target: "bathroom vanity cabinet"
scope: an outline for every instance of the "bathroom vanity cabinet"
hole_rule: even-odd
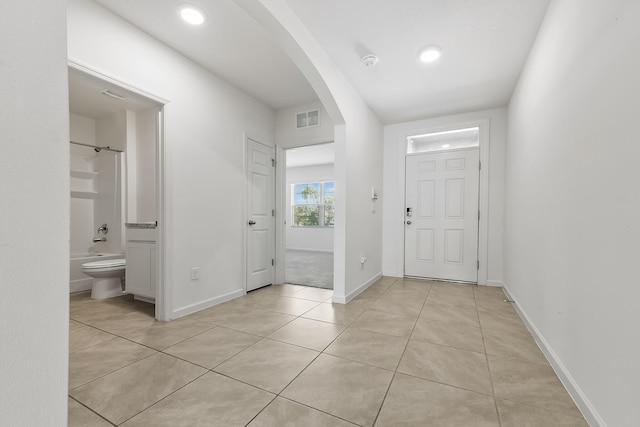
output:
[[[153,228],[149,227],[143,227],[139,224],[127,224],[126,235],[126,275],[125,284],[127,292],[133,294],[141,299],[147,299],[154,300],[156,293],[156,247],[157,231],[154,224]]]

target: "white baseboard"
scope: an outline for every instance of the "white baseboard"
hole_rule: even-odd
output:
[[[526,313],[522,309],[518,302],[511,293],[505,283],[503,289],[510,300],[514,301],[514,306],[518,314],[534,338],[538,346],[544,354],[558,377],[564,386],[589,425],[592,427],[607,427],[607,425],[598,413],[570,373]]]
[[[491,287],[499,287],[503,288],[504,287],[504,283],[501,281],[487,280],[486,286]]]
[[[374,283],[382,277],[382,273],[378,273],[359,286],[359,287],[344,297],[338,297],[334,296],[331,301],[335,303],[345,304],[352,300],[355,297],[365,290]]]
[[[322,249],[306,248],[286,248],[285,250],[297,251],[310,252],[330,253],[331,253],[335,252],[331,249],[331,250]]]
[[[92,289],[93,282],[93,278],[87,278],[85,279],[79,279],[71,281],[70,282],[70,293],[78,292]]]
[[[236,298],[241,296],[245,294],[244,289],[239,289],[232,292],[222,295],[218,297],[212,298],[193,304],[181,307],[173,311],[172,320],[188,315],[207,308],[211,307]]]
[[[385,271],[383,271],[382,274],[382,276],[400,278],[404,277],[403,276],[401,273]]]

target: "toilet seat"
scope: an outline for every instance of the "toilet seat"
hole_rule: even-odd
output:
[[[86,263],[81,265],[83,270],[113,269],[114,270],[126,267],[126,259],[111,259],[109,260],[103,260]]]

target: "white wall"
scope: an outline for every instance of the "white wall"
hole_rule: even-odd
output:
[[[383,128],[379,121],[367,107],[359,104],[360,98],[355,97],[351,105],[345,104],[346,126],[335,133],[340,135],[336,140],[336,223],[334,235],[335,244],[334,253],[334,269],[338,260],[341,264],[334,276],[334,300],[338,302],[346,302],[364,290],[382,275],[382,202],[385,195],[380,195],[381,200],[371,202],[371,188],[382,189],[383,137]],[[340,294],[336,295],[335,290],[340,288],[341,277],[344,277],[344,301]],[[367,259],[365,264],[360,263],[361,256]],[[344,276],[336,274],[344,267]],[[341,242],[336,236],[345,236]],[[339,206],[345,206],[342,211]]]
[[[26,2],[0,2],[1,75],[0,84],[0,124],[1,134],[0,177],[0,373],[0,416],[2,425],[67,426],[68,340],[69,232],[69,129],[64,0],[33,0]]]
[[[300,105],[294,107],[281,109],[276,112],[275,138],[276,144],[284,148],[287,148],[311,145],[333,141],[334,135],[334,125],[326,110],[319,101],[314,103]],[[296,129],[296,114],[300,112],[309,111],[309,110],[320,109],[320,125],[318,126]]]
[[[383,131],[381,123],[370,110],[345,77],[340,73],[326,53],[284,0],[257,1],[253,0],[235,0],[237,4],[264,26],[303,73],[316,92],[334,125],[336,194],[336,212],[334,232],[334,302],[343,303],[365,289],[381,275],[382,267],[382,219],[379,207],[376,212],[371,212],[370,195],[372,187],[382,188],[382,149]],[[367,256],[368,262],[360,266],[360,256]]]
[[[640,200],[638,196],[640,147],[637,125],[640,102],[640,3],[634,0],[557,0],[552,2],[509,107],[509,124],[507,158],[505,228],[505,284],[546,348],[561,376],[572,391],[591,425],[623,427],[637,426],[640,415],[638,400],[640,345],[638,330],[640,323],[640,289],[638,285],[640,244]]]
[[[503,225],[506,134],[506,109],[502,108],[409,122],[385,126],[384,149],[384,176],[383,199],[384,213],[383,236],[383,274],[390,276],[401,277],[404,273],[404,162],[407,136],[433,131],[439,129],[447,129],[485,122],[489,127],[488,147],[482,140],[481,152],[488,150],[488,183],[481,182],[481,193],[488,190],[488,205],[484,208],[489,222],[486,231],[486,259],[480,259],[482,269],[486,269],[486,284],[480,276],[482,284],[502,286],[503,282]]]
[[[286,249],[309,250],[316,251],[333,252],[334,245],[333,232],[333,227],[293,227],[291,203],[291,185],[298,183],[317,182],[332,181],[334,178],[333,164],[319,165],[287,168],[286,172],[286,224],[285,228],[286,232]]]
[[[275,115],[274,111],[92,2],[85,0],[68,0],[68,28],[69,58],[169,101],[164,110],[165,116],[164,136],[165,146],[165,224],[159,224],[165,230],[167,286],[171,286],[167,317],[173,318],[240,294],[244,291],[243,238],[245,219],[240,214],[243,210],[245,189],[243,132],[262,143],[273,144]],[[197,281],[190,281],[190,267],[200,267],[201,278]]]
[[[137,206],[137,216],[136,221],[141,222],[149,222],[157,220],[156,209],[156,133],[156,126],[158,113],[155,109],[136,113],[136,124],[137,160],[136,164],[137,170],[137,184],[136,188]]]

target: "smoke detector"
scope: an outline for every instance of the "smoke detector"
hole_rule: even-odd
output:
[[[366,67],[372,67],[376,65],[379,59],[376,55],[370,54],[363,56],[361,59],[363,63]]]

